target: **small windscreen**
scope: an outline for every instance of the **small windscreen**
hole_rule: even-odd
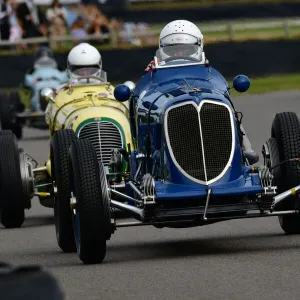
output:
[[[71,73],[77,77],[83,77],[87,76],[87,78],[86,83],[87,83],[91,80],[88,79],[89,76],[95,76],[99,78],[99,82],[100,81],[103,83],[107,83],[107,73],[104,71],[99,69],[99,66],[88,66],[90,67],[77,66],[71,65],[73,66],[69,66]],[[83,80],[82,84],[84,84],[85,80]],[[94,82],[95,78],[94,80],[91,82]]]
[[[200,61],[197,57],[197,52],[199,52],[200,54],[201,48],[197,45],[181,44],[183,45],[178,45],[166,46],[161,48],[157,50],[156,55],[159,60],[164,61],[169,61],[178,59],[185,60],[190,60],[194,61],[196,60]]]
[[[91,75],[95,76],[98,72],[99,74],[99,66],[96,65],[94,66],[85,67],[81,66],[76,66],[72,65],[69,67],[71,72],[72,73],[77,76],[87,76]]]

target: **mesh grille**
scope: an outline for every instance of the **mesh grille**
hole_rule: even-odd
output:
[[[199,124],[198,113],[196,109],[192,104],[177,107],[170,110],[168,114],[167,125],[170,143],[174,155],[177,162],[184,171],[191,176],[200,180],[205,180],[204,168],[202,155],[201,138]]]
[[[197,180],[206,181],[204,168],[200,129],[199,122],[199,116],[196,107],[191,104],[187,104],[182,106],[172,108],[168,113],[167,124],[167,129],[171,148],[176,161],[185,172]],[[204,147],[205,161],[207,181],[214,179],[223,171],[229,161],[232,148],[232,133],[230,113],[227,108],[221,105],[210,103],[204,103],[201,108],[200,115],[203,143]]]
[[[103,162],[104,166],[108,166],[111,157],[111,153],[112,149],[118,148],[122,148],[122,138],[119,129],[113,123],[105,121],[99,122],[92,122],[82,127],[79,134],[79,139],[89,139],[94,146],[97,154],[97,158]]]
[[[208,181],[218,176],[224,169],[229,161],[232,147],[232,133],[231,124],[230,113],[226,107],[220,105],[209,103],[204,103],[200,111],[200,115],[202,134],[205,156],[205,161],[207,176]]]

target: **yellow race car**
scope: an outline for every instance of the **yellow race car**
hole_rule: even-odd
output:
[[[76,83],[68,83],[61,86],[56,90],[45,88],[42,92],[42,96],[49,102],[44,115],[50,131],[50,140],[49,159],[44,164],[40,165],[29,155],[18,148],[15,137],[7,131],[0,132],[0,153],[5,154],[0,158],[1,172],[7,176],[1,176],[0,182],[1,196],[1,221],[4,226],[9,228],[21,226],[24,221],[24,208],[31,208],[31,200],[33,196],[38,196],[42,206],[54,208],[55,224],[58,244],[63,251],[68,252],[76,251],[74,239],[70,201],[71,197],[70,192],[71,191],[68,173],[69,155],[69,148],[76,139],[89,139],[96,150],[97,158],[103,162],[106,171],[109,184],[121,192],[125,188],[124,177],[128,160],[126,148],[134,149],[130,131],[128,101],[121,102],[114,99],[114,88],[106,79],[106,73],[102,71],[101,77],[89,76],[78,77]]]

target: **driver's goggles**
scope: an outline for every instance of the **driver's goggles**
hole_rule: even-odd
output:
[[[197,45],[188,45],[184,44],[186,45],[178,45],[166,46],[161,49],[164,53],[166,55],[172,57],[181,56],[185,56],[187,57],[195,55],[199,50],[199,46]]]

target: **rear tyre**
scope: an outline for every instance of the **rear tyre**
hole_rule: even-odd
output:
[[[76,252],[76,246],[74,236],[70,203],[70,199],[71,191],[68,173],[68,153],[72,142],[76,140],[76,136],[73,130],[63,129],[55,132],[52,140],[50,153],[51,157],[51,171],[53,186],[57,188],[57,192],[54,198],[54,207],[55,225],[57,241],[59,246],[63,252]]]
[[[15,134],[18,139],[22,139],[22,126],[18,120],[16,118],[16,113],[22,111],[22,104],[21,104],[18,92],[13,91],[8,96],[4,94],[3,93],[1,98],[2,98],[0,102],[0,114],[1,128],[5,130],[10,130]]]
[[[14,136],[13,132],[10,130],[1,130],[0,132],[0,136],[8,135],[12,137]]]
[[[6,135],[11,136],[13,139],[14,137],[15,136],[11,130],[0,130],[0,137]],[[0,209],[1,207],[1,198],[0,200]],[[0,183],[0,191],[1,189],[1,181]],[[0,102],[1,100],[1,95],[0,97]],[[0,167],[1,169],[1,164]]]
[[[1,92],[0,95],[0,110],[1,108],[1,102],[2,104],[5,100],[6,102],[7,94],[5,92]],[[2,127],[1,110],[0,112],[0,130],[4,129]]]
[[[0,135],[0,183],[1,189],[0,193],[1,215],[1,222],[5,228],[16,228],[21,227],[24,221],[25,215],[24,217],[25,197],[23,191],[22,178],[21,180],[20,163],[19,152],[16,137],[11,134],[7,133]]]
[[[284,162],[286,160],[300,157],[300,126],[298,118],[296,114],[292,112],[285,112],[276,114],[272,127],[272,137],[276,139],[278,146],[278,150],[280,162]],[[280,167],[281,179],[278,188],[279,193],[294,187],[300,184],[300,165],[296,162],[285,162]],[[292,215],[285,215],[283,216],[279,216],[279,224],[286,234],[300,234],[300,216]],[[282,204],[281,209],[294,209],[296,204],[294,198],[291,198]]]
[[[20,95],[18,91],[11,91],[9,94],[9,102],[13,104],[15,107],[17,112],[23,112],[25,110],[25,106],[21,101]]]
[[[286,234],[299,234],[300,232],[300,217],[297,215],[285,215],[283,216],[279,216],[279,222],[281,227]]]
[[[111,230],[110,208],[108,192],[103,164],[98,162],[95,150],[90,141],[86,140],[78,140],[70,147],[70,174],[73,198],[77,200],[73,207],[73,224],[78,255],[81,261],[86,264],[101,263],[105,257],[106,253],[106,240],[110,238]]]

